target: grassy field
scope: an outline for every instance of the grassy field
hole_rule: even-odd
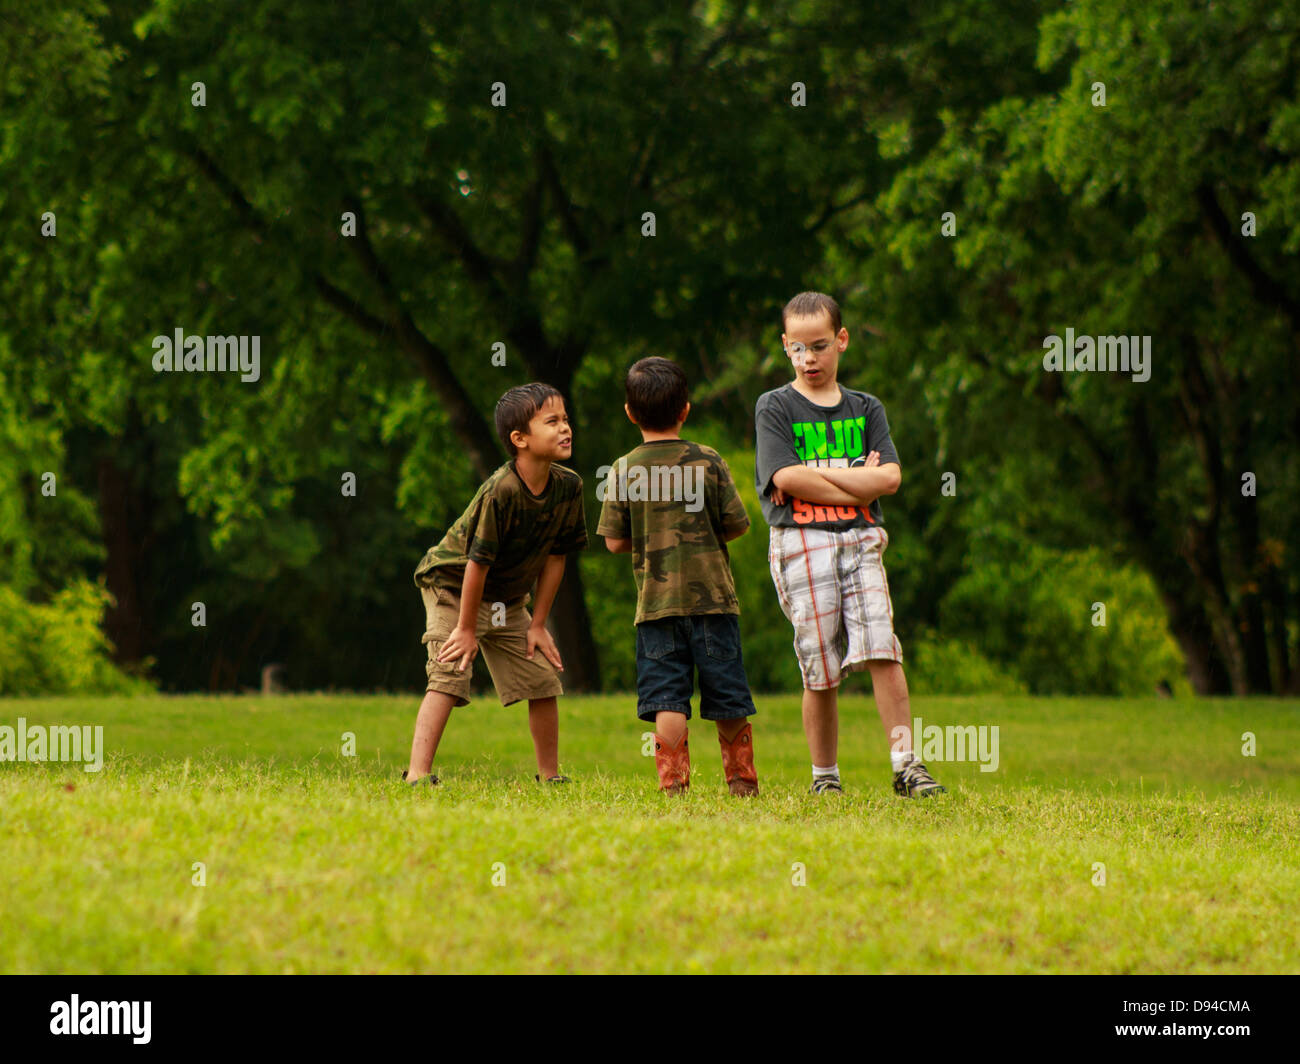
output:
[[[67,764],[0,763],[0,972],[1299,972],[1300,703],[1270,700],[914,699],[913,711],[928,723],[999,726],[1000,768],[984,774],[976,763],[928,763],[950,794],[921,803],[892,795],[885,737],[868,694],[841,699],[843,799],[812,797],[797,695],[760,698],[754,733],[763,796],[748,802],[727,797],[712,727],[692,722],[693,790],[684,800],[660,796],[629,697],[561,699],[561,768],[575,779],[567,789],[535,785],[525,710],[482,699],[453,715],[437,766],[445,785],[417,793],[400,783],[419,696],[11,700],[0,702],[0,724],[102,724],[108,757],[98,774]],[[1255,734],[1258,756],[1243,757],[1241,734]],[[341,755],[343,733],[356,734],[356,756]],[[1096,862],[1105,864],[1105,886],[1094,885]]]

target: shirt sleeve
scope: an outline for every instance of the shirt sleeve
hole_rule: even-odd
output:
[[[509,530],[509,521],[500,501],[492,494],[485,494],[481,499],[479,509],[466,531],[466,556],[469,560],[489,567],[495,562],[501,542]]]
[[[884,406],[877,399],[869,408],[867,414],[867,451],[879,451],[881,465],[890,463],[901,464],[892,440]]]
[[[618,465],[610,468],[607,477],[601,481],[598,490],[603,490],[604,496],[597,531],[599,536],[621,539],[630,539],[632,534],[630,509],[626,499],[618,499]]]
[[[766,402],[760,399],[755,416],[756,442],[756,487],[760,497],[768,495],[772,487],[772,479],[778,471],[789,466],[803,464],[795,451],[793,430],[788,417],[770,399]]]
[[[553,555],[564,555],[585,549],[588,543],[582,494],[582,483],[579,478],[573,497],[569,500],[565,512],[563,525],[549,553]]]
[[[746,530],[751,523],[725,460],[719,454],[710,467],[715,479],[715,491],[711,493],[714,506],[713,520],[715,528],[721,529],[724,534],[729,536]]]

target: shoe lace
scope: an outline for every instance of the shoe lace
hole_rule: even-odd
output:
[[[904,767],[903,778],[908,785],[914,786],[919,784],[936,783],[926,768],[924,764],[919,761],[914,760]]]

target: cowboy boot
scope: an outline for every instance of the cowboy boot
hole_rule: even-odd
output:
[[[724,771],[730,794],[734,796],[753,796],[759,793],[756,769],[753,761],[752,728],[748,721],[730,742],[719,732],[719,741],[721,747]]]
[[[678,745],[671,748],[665,739],[656,732],[655,739],[655,757],[660,783],[660,789],[671,794],[682,794],[689,788],[690,765],[687,732],[684,731]]]

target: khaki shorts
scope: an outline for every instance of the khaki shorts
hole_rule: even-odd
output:
[[[539,649],[530,661],[527,656],[526,632],[532,619],[521,598],[504,604],[485,601],[481,603],[475,632],[481,657],[485,660],[501,703],[506,706],[522,700],[547,698],[562,694],[562,686],[555,669]],[[461,673],[456,660],[437,662],[437,654],[459,621],[460,595],[450,590],[421,588],[426,614],[426,630],[421,640],[429,648],[426,664],[427,690],[449,694],[455,699],[454,706],[468,704],[471,686],[472,664]]]

